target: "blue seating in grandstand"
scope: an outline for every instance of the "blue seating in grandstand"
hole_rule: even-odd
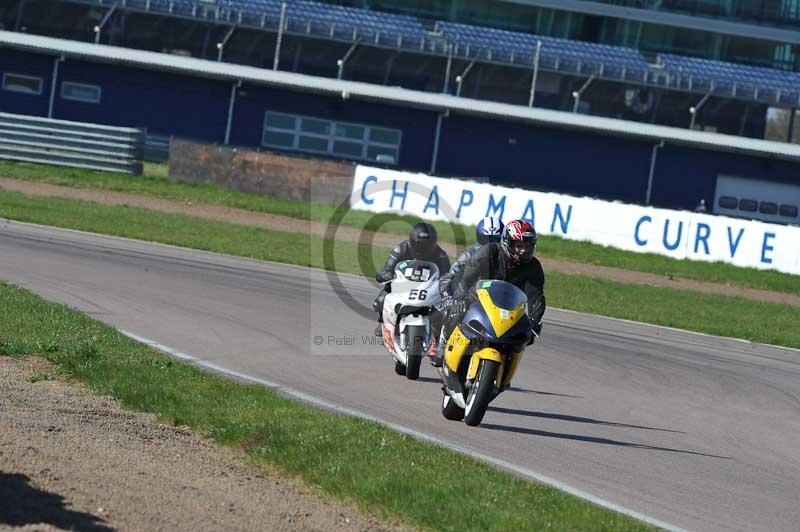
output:
[[[262,27],[277,28],[283,1],[287,4],[287,29],[292,32],[351,41],[360,40],[380,45],[410,49],[424,49],[436,53],[446,53],[446,42],[452,43],[456,57],[532,66],[538,41],[541,43],[540,67],[546,69],[586,76],[593,73],[605,78],[651,84],[679,90],[706,90],[713,82],[715,94],[764,101],[776,101],[789,105],[800,105],[800,73],[668,54],[658,54],[657,65],[650,65],[637,49],[541,36],[519,32],[440,21],[434,26],[444,39],[433,38],[414,17],[304,0],[123,0],[123,7],[152,10],[178,15],[191,16]],[[120,0],[74,0],[93,4],[110,5]]]
[[[352,38],[354,37],[364,39],[401,38],[405,46],[420,44],[424,36],[422,25],[414,17],[384,13],[343,6],[295,0],[287,0],[287,23],[290,29],[304,27],[314,33]],[[282,0],[228,0],[223,5],[228,8],[242,12],[269,16],[272,20],[280,16]]]
[[[774,69],[729,63],[720,61],[667,54],[661,54],[657,57],[665,72],[673,76],[713,82],[715,86],[731,90],[735,87],[739,94],[753,93],[757,90],[771,92],[781,91],[781,100],[796,100],[800,90],[800,74]]]
[[[524,33],[452,23],[439,21],[436,28],[449,40],[459,46],[460,52],[469,57],[475,55],[502,60],[511,60],[516,63],[531,63],[537,46],[537,41],[541,42],[541,52],[540,61],[546,66],[566,67],[565,63],[571,63],[574,68],[585,72],[598,71],[608,69],[619,71],[645,73],[649,66],[638,50],[628,48],[549,37],[545,37]]]

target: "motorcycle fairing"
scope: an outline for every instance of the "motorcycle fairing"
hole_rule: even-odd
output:
[[[502,281],[479,281],[476,287],[478,300],[470,306],[461,324],[455,328],[448,341],[444,359],[446,386],[452,390],[461,388],[457,373],[465,357],[469,357],[469,364],[466,370],[466,381],[475,380],[482,359],[495,361],[500,365],[495,383],[498,388],[508,385],[516,370],[521,359],[522,347],[530,339],[531,323],[527,315],[527,299],[524,293],[512,284]]]
[[[523,300],[522,302],[511,308],[506,308],[498,304],[487,289],[483,288],[477,290],[478,299],[490,324],[491,324],[496,337],[501,337],[519,321],[520,317],[524,315],[527,302]]]
[[[463,356],[469,346],[470,340],[462,331],[460,326],[457,326],[453,331],[447,341],[447,345],[445,351],[445,363],[453,373],[457,372]]]
[[[513,284],[503,281],[479,281],[476,287],[477,301],[470,306],[463,320],[463,332],[469,339],[483,339],[489,343],[508,344],[524,344],[529,340],[532,327],[531,321],[527,315],[527,299],[524,293]]]
[[[477,375],[477,373],[480,363],[480,361],[485,359],[494,361],[500,364],[500,371],[501,373],[504,363],[504,356],[495,348],[488,347],[478,350],[472,354],[467,374],[467,380],[474,380]],[[498,372],[498,377],[501,375]]]

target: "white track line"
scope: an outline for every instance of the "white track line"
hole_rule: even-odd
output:
[[[550,486],[592,503],[670,532],[686,532],[686,530],[600,498],[551,478],[531,470],[497,458],[478,453],[454,443],[442,440],[407,427],[384,420],[363,412],[335,404],[292,388],[267,380],[225,368],[216,364],[202,360],[154,341],[120,329],[121,333],[130,338],[168,355],[223,374],[266,386],[286,396],[325,410],[378,423],[397,432],[443,447]]]

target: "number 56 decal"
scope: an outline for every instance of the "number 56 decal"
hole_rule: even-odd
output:
[[[408,300],[413,300],[417,299],[422,301],[426,300],[427,296],[427,290],[424,289],[420,290],[416,289],[412,289],[409,292]]]

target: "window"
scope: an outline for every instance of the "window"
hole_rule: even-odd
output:
[[[391,130],[379,128],[374,128],[370,130],[370,136],[369,140],[375,142],[386,144],[399,144],[400,140],[400,132],[396,130]]]
[[[35,95],[40,95],[42,92],[42,87],[43,79],[39,77],[28,76],[19,74],[5,73],[3,76],[2,86],[3,90],[23,93]]]
[[[785,204],[780,206],[779,215],[783,217],[793,218],[797,218],[798,214],[798,206]]]
[[[301,122],[301,131],[314,134],[329,136],[331,127],[331,122],[309,118],[303,118]]]
[[[284,129],[289,129],[294,130],[296,126],[296,117],[280,113],[267,113],[268,125],[275,128]]]
[[[364,158],[363,149],[364,147],[362,143],[336,140],[333,146],[333,154],[342,155],[347,157]]]
[[[64,99],[72,100],[89,103],[99,103],[101,99],[101,86],[64,81],[61,86],[61,97]]]
[[[263,144],[286,148],[294,148],[295,136],[290,132],[283,132],[270,130],[266,130],[264,135]]]
[[[773,182],[761,179],[755,179],[723,175],[718,175],[715,194],[715,214],[725,214],[777,223],[800,223],[798,216],[798,210],[800,206],[800,185],[792,183]]]
[[[759,206],[759,212],[765,214],[772,215],[776,215],[778,212],[778,204],[771,202],[766,202],[762,201]]]
[[[345,158],[378,162],[388,164],[397,164],[402,134],[400,130],[327,120],[311,117],[268,111],[265,115],[265,121],[262,142],[263,146],[338,156]]]
[[[756,212],[758,208],[758,202],[754,200],[748,199],[739,199],[739,210],[749,212]]]

